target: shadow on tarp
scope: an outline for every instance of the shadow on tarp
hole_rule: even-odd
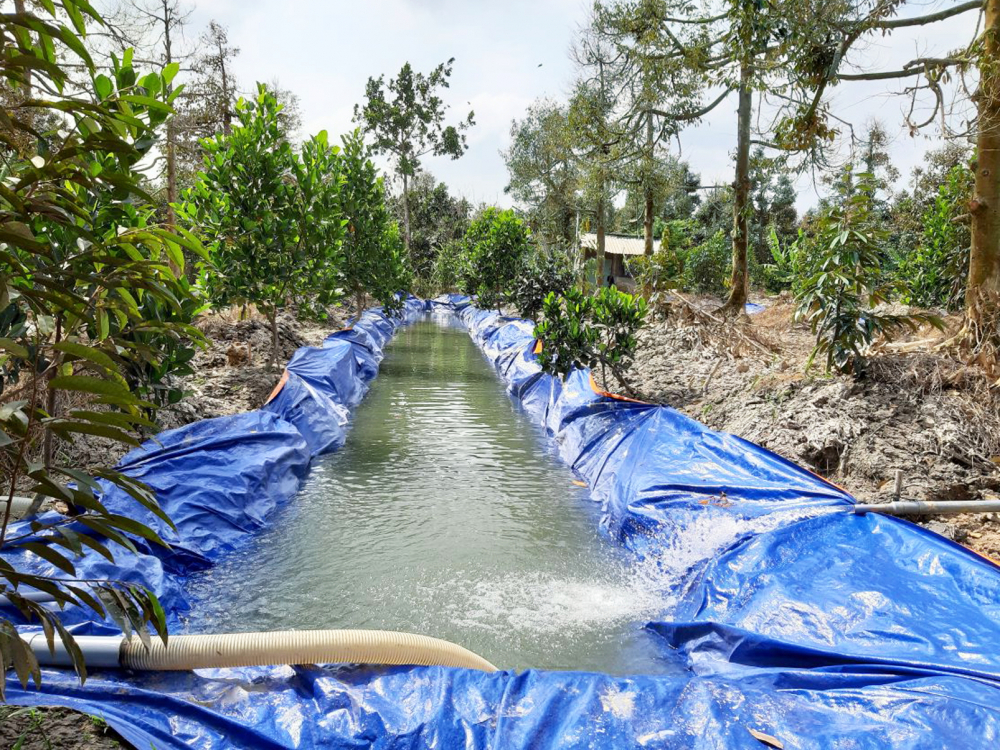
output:
[[[574,372],[564,383],[540,372],[531,323],[475,309],[468,298],[451,295],[426,304],[429,310],[458,315],[529,417],[552,433],[563,456],[601,504],[606,531],[637,554],[676,571],[676,541],[700,525],[727,532],[692,558],[674,620],[646,624],[667,649],[688,659],[690,674],[632,677],[566,672],[485,673],[443,668],[258,668],[175,673],[98,672],[82,687],[71,673],[46,671],[41,692],[9,686],[8,701],[20,705],[61,704],[102,716],[129,741],[141,748],[470,747],[577,747],[760,748],[751,730],[776,737],[788,748],[976,748],[996,746],[1000,735],[1000,575],[995,565],[940,537],[899,519],[853,515],[850,495],[819,477],[749,442],[710,430],[673,409],[622,400],[597,392],[587,372]],[[128,573],[170,600],[172,621],[185,610],[184,573],[219,557],[262,526],[273,509],[296,492],[312,456],[341,446],[349,409],[362,398],[396,326],[421,314],[425,306],[411,297],[400,320],[368,310],[352,330],[331,335],[321,348],[303,348],[291,359],[285,384],[263,411],[174,430],[126,457],[123,464],[157,488],[165,509],[180,520],[172,552],[145,547]],[[107,623],[76,622],[77,632],[106,632]],[[42,561],[18,560],[42,571]]]

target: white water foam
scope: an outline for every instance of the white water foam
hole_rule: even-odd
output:
[[[805,519],[835,512],[843,512],[843,508],[819,507],[775,512],[753,519],[741,519],[721,509],[707,509],[692,514],[688,523],[669,534],[658,535],[654,549],[635,562],[590,561],[589,568],[567,576],[549,572],[516,572],[496,575],[485,571],[462,571],[453,573],[447,581],[423,582],[422,593],[440,602],[438,613],[458,629],[521,639],[612,630],[630,625],[640,626],[651,619],[669,619],[680,598],[693,581],[693,573],[742,538],[765,533]]]

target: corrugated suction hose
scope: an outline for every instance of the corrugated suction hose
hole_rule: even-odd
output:
[[[288,664],[293,665],[332,663],[351,663],[381,665],[432,665],[476,669],[488,672],[498,671],[496,667],[481,657],[460,646],[437,638],[400,632],[365,630],[322,630],[318,631],[286,631],[206,635],[184,635],[170,637],[167,647],[155,638],[148,651],[138,638],[122,639],[119,655],[120,666],[140,670],[187,670]]]

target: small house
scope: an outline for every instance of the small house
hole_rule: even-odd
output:
[[[605,285],[609,275],[614,277],[616,285],[623,288],[631,288],[634,284],[626,266],[627,259],[631,256],[642,256],[645,252],[645,239],[613,234],[605,234],[605,252],[604,267],[599,274],[599,284]],[[597,257],[597,236],[594,232],[580,235],[581,249],[586,260]],[[653,251],[657,251],[659,242],[654,239]]]

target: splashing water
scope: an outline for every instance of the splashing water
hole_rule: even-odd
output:
[[[745,522],[720,509],[705,509],[653,545],[657,550],[640,560],[598,532],[599,508],[550,449],[552,444],[510,403],[499,380],[464,331],[439,322],[422,322],[401,331],[390,345],[378,379],[358,410],[345,448],[317,463],[298,498],[281,510],[249,545],[192,579],[189,589],[196,601],[188,632],[323,628],[373,628],[419,632],[459,642],[502,667],[587,669],[614,673],[678,671],[655,636],[642,628],[648,620],[668,618],[692,570],[747,534],[763,532],[818,511],[795,510]]]

